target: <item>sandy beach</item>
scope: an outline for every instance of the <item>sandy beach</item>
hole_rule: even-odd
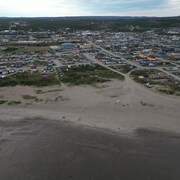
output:
[[[135,83],[129,79],[122,81],[115,80],[94,86],[55,86],[43,88],[27,87],[23,87],[19,86],[7,88],[1,88],[1,98],[11,101],[21,101],[20,105],[10,105],[4,104],[0,106],[1,139],[0,140],[0,174],[3,180],[18,179],[36,180],[41,179],[93,179],[98,180],[115,179],[124,179],[129,180],[133,179],[146,180],[152,179],[157,180],[178,180],[180,177],[180,159],[179,155],[180,145],[180,98],[161,94]],[[22,95],[27,95],[35,97],[39,100],[32,99],[24,99]]]
[[[3,99],[23,102],[19,105],[0,105],[0,120],[8,120],[39,117],[54,120],[65,120],[75,122],[79,124],[88,125],[93,127],[106,128],[115,131],[129,133],[133,131],[137,128],[155,128],[169,131],[180,132],[180,114],[179,110],[180,104],[180,97],[176,97],[160,94],[135,83],[129,79],[123,82],[115,80],[111,82],[96,85],[95,87],[89,86],[59,86],[47,87],[40,90],[44,93],[37,94],[37,91],[41,88],[25,87],[18,86],[9,88],[1,88],[0,92]],[[36,103],[33,99],[27,100],[22,98],[23,95],[30,95],[42,100]]]

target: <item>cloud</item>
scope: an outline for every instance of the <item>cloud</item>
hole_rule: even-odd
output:
[[[175,9],[171,11],[170,12],[169,8],[164,8],[166,9],[161,9],[147,10],[143,10],[140,12],[137,10],[132,11],[128,11],[128,14],[127,12],[113,13],[107,14],[105,15],[112,16],[128,16],[126,15],[131,16],[156,16],[161,17],[176,16],[179,14],[179,9]]]
[[[178,0],[169,0],[169,4],[172,5],[178,6],[176,5],[180,6],[180,1]]]
[[[169,5],[168,0],[133,0],[102,0],[104,1],[96,0],[90,0],[89,3],[92,6],[96,9],[95,7],[98,7],[99,11],[104,12],[109,12],[107,11],[114,12],[123,12],[137,10],[147,10],[160,8],[164,8],[168,6]]]
[[[31,0],[27,1],[23,0],[6,0],[4,1],[0,0],[0,16],[4,16],[8,15],[13,16],[69,16],[67,15],[72,16],[74,15],[79,16],[84,14],[91,15],[93,15],[91,13],[86,10],[86,12],[79,3],[81,1],[73,0]]]
[[[103,15],[115,15],[113,14],[122,15],[131,15],[135,14],[141,16],[141,15],[154,16],[160,16],[175,15],[179,15],[180,5],[180,0],[122,0],[67,0],[0,0],[0,16],[80,16]]]

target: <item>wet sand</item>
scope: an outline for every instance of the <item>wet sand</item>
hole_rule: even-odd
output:
[[[24,119],[16,121],[0,121],[0,131],[1,135],[0,144],[0,180],[54,180],[60,179],[65,180],[78,180],[82,179],[91,180],[149,180],[180,180],[180,135],[155,129],[137,129],[129,136],[125,135],[105,129],[91,128],[87,126],[75,124],[71,122],[59,121],[51,121],[44,119]]]

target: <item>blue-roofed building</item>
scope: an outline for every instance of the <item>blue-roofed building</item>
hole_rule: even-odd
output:
[[[74,47],[75,46],[71,43],[63,43],[62,46],[63,49],[70,49]]]
[[[147,66],[148,65],[148,61],[146,60],[143,60],[139,61],[139,64],[143,66]]]
[[[156,54],[158,55],[156,56],[163,57],[167,56],[168,55],[164,52],[160,52]]]
[[[33,56],[31,55],[27,55],[25,59],[28,61],[29,61],[33,60]]]
[[[55,56],[56,55],[56,51],[53,50],[50,52],[52,56]]]

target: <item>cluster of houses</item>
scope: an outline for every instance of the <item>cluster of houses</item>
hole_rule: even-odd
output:
[[[107,65],[122,64],[126,64],[123,60],[122,61],[120,57],[118,57],[112,56],[108,54],[101,52],[97,53],[94,53],[94,58],[95,58],[99,61]]]
[[[107,49],[119,54],[124,55],[130,59],[134,60],[138,58],[138,57],[142,57],[148,60],[168,59],[173,61],[173,60],[177,61],[180,60],[180,36],[176,35],[173,36],[169,35],[161,35],[157,34],[153,31],[148,31],[150,32],[138,33],[123,32],[119,33],[109,33],[103,38],[96,39],[96,43]]]
[[[169,29],[165,35],[157,34],[155,30],[151,30],[144,32],[117,32],[95,31],[77,31],[71,32],[67,29],[60,29],[55,31],[45,30],[42,29],[37,31],[13,30],[6,30],[0,31],[0,49],[1,53],[0,60],[0,74],[10,74],[19,69],[25,71],[30,68],[34,72],[39,71],[39,66],[46,72],[53,72],[54,66],[60,66],[76,64],[90,63],[82,53],[92,53],[97,60],[107,65],[121,64],[125,64],[127,63],[120,58],[104,53],[94,45],[94,43],[120,56],[124,57],[128,60],[138,64],[138,65],[151,67],[162,66],[168,69],[165,70],[180,72],[179,66],[180,64],[180,38],[179,34],[174,32],[179,32],[179,29],[174,29]],[[41,46],[50,48],[48,52],[43,51],[39,53],[35,52],[24,53],[17,50],[10,53],[5,52],[9,45],[10,44],[24,47],[35,46]],[[12,24],[18,26],[18,24],[14,23]],[[56,65],[50,65],[54,63]]]
[[[159,73],[151,74],[150,74],[148,78],[154,80],[159,79],[163,80],[161,79],[169,79],[169,75],[166,74],[162,72]]]
[[[7,76],[7,75],[11,75],[15,73],[31,72],[32,73],[39,72],[44,74],[45,73],[53,73],[55,68],[59,68],[65,66],[69,66],[85,64],[90,64],[90,63],[83,54],[77,53],[59,53],[54,51],[52,52],[32,53],[27,54],[25,53],[16,53],[4,54],[0,55],[0,77],[3,78]]]

